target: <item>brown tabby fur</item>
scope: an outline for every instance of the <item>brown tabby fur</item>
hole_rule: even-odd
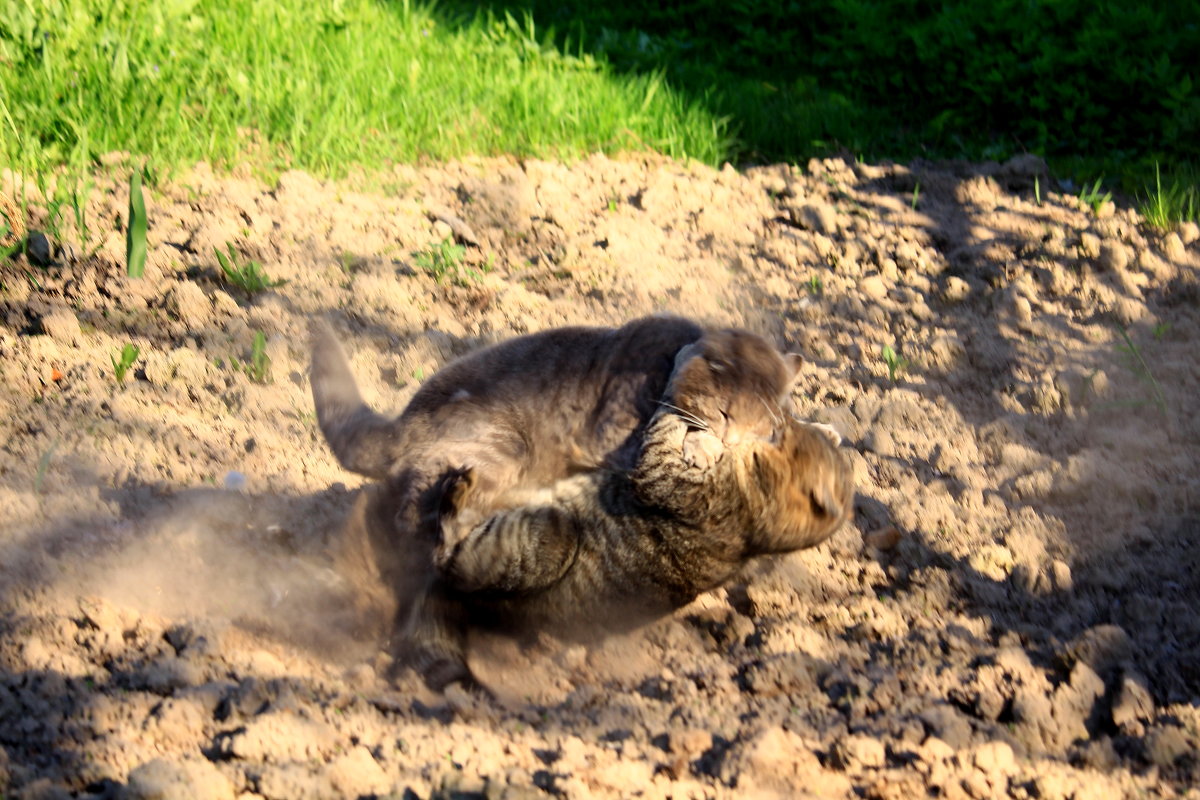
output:
[[[484,517],[477,502],[473,469],[447,475],[441,511],[442,540],[434,555],[449,594],[460,602],[464,623],[513,630],[553,630],[561,634],[624,629],[655,619],[732,579],[751,558],[810,547],[829,537],[850,515],[853,490],[848,466],[827,431],[794,419],[787,411],[786,395],[797,364],[780,356],[759,338],[741,331],[719,331],[682,350],[662,406],[645,431],[641,452],[631,470],[601,469],[559,481],[547,490],[515,490],[483,503],[512,506]]]
[[[442,629],[456,614],[454,601],[445,597],[432,566],[433,539],[419,533],[419,506],[446,471],[466,466],[474,469],[476,495],[481,501],[502,490],[550,485],[585,466],[632,464],[645,423],[656,409],[681,348],[699,339],[704,331],[695,323],[678,317],[656,316],[635,320],[619,328],[563,328],[516,338],[475,352],[450,363],[423,384],[400,416],[392,420],[375,412],[363,402],[340,345],[327,325],[316,325],[312,363],[312,387],[319,424],[335,455],[347,469],[380,480],[362,493],[335,555],[340,572],[360,589],[361,614],[369,625],[391,632],[391,649],[400,661],[414,665],[434,687],[466,676],[458,636]]]

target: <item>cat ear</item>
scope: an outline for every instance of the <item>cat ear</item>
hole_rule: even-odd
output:
[[[839,511],[838,499],[834,494],[826,481],[811,488],[809,493],[814,512],[819,515],[827,517],[836,516]]]

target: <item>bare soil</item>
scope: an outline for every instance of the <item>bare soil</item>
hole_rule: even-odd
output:
[[[45,199],[11,173],[0,174],[0,190],[28,204],[28,225],[70,245],[45,269],[14,257],[0,271],[0,791],[25,798],[571,797],[1084,798],[1200,796],[1200,419],[1200,234],[1193,223],[1162,234],[1127,209],[1091,208],[1059,192],[1036,157],[999,164],[864,165],[839,161],[722,171],[655,158],[593,158],[575,165],[487,160],[396,170],[328,183],[291,171],[272,184],[198,167],[148,191],[149,263],[141,281],[123,275],[127,163],[115,155],[91,194],[87,242],[72,218],[48,224]],[[307,320],[332,313],[370,401],[398,411],[422,379],[454,356],[508,336],[565,324],[615,324],[659,310],[757,330],[806,357],[796,404],[846,435],[858,482],[857,519],[820,548],[758,565],[745,582],[703,597],[665,622],[590,650],[545,639],[526,651],[506,640],[475,638],[471,663],[498,698],[429,693],[411,676],[389,685],[378,644],[355,634],[345,583],[331,570],[327,548],[354,518],[358,478],[339,469],[317,432],[307,381]],[[229,244],[285,284],[251,297],[223,281],[213,251]],[[472,239],[459,273],[435,282],[415,256],[453,234]],[[246,371],[256,331],[266,333],[270,370],[261,383]],[[110,361],[129,342],[141,355],[121,384]],[[898,355],[894,377],[880,354],[886,344]]]

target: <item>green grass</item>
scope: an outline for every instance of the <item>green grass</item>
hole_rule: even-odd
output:
[[[482,280],[483,273],[490,272],[493,268],[493,261],[490,255],[487,262],[476,269],[464,263],[466,248],[455,243],[449,236],[435,246],[413,253],[414,261],[417,267],[433,277],[439,284],[449,277],[454,284],[461,286],[469,286]]]
[[[122,385],[128,371],[136,361],[140,353],[140,348],[132,343],[128,343],[123,347],[119,356],[110,356],[113,368],[115,381]]]
[[[791,161],[835,153],[905,161],[917,156],[1001,159],[1026,150],[1047,156],[1056,174],[1088,187],[1097,175],[1109,175],[1119,201],[1145,191],[1157,162],[1162,163],[1167,218],[1195,213],[1200,144],[1200,76],[1193,65],[1200,48],[1200,0],[1128,4],[1114,0],[979,0],[934,4],[910,0],[761,0],[730,3],[714,0],[625,5],[585,0],[444,0],[439,4],[406,0],[0,0],[0,163],[32,177],[59,166],[85,175],[105,152],[130,151],[150,186],[162,175],[202,159],[225,169],[244,162],[265,177],[293,167],[337,177],[361,167],[502,153],[568,159],[596,151],[647,150],[709,163]]]
[[[249,297],[265,290],[286,284],[286,279],[273,280],[258,261],[252,260],[241,262],[232,243],[227,241],[227,254],[223,254],[220,250],[214,248],[214,253],[226,281],[240,289]]]
[[[424,6],[363,0],[315,4],[299,0],[200,2],[193,0],[37,0],[0,6],[0,161],[34,174],[55,163],[85,168],[104,153],[123,149],[143,156],[164,171],[202,159],[227,167],[246,160],[267,174],[295,166],[322,174],[341,174],[352,166],[502,153],[571,157],[598,150],[650,149],[716,163],[728,150],[724,122],[700,104],[671,89],[659,72],[619,76],[604,62],[589,55],[565,55],[527,23],[484,15],[449,25]]]
[[[1150,224],[1161,229],[1167,230],[1184,221],[1200,221],[1200,182],[1193,177],[1190,181],[1176,176],[1168,178],[1165,187],[1159,166],[1155,164],[1155,180],[1153,186],[1147,188],[1144,195],[1139,194],[1140,211]]]

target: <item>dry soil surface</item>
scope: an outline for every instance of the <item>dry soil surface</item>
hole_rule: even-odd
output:
[[[70,209],[51,222],[39,190],[4,172],[0,188],[64,246],[48,268],[18,256],[0,266],[0,782],[12,797],[560,797],[1083,798],[1195,796],[1200,776],[1200,419],[1200,245],[1195,224],[1160,233],[1127,209],[1090,208],[1059,192],[1036,157],[999,164],[862,165],[839,161],[722,171],[655,158],[593,158],[577,164],[480,160],[325,182],[291,171],[272,184],[199,167],[148,190],[149,263],[141,281],[123,275],[128,163],[115,155],[96,180],[81,232]],[[326,550],[352,516],[359,479],[339,469],[316,430],[307,377],[307,321],[331,313],[371,402],[398,411],[423,378],[455,356],[501,338],[568,323],[616,324],[658,310],[752,328],[805,356],[796,404],[844,433],[858,483],[857,518],[820,548],[758,565],[743,583],[715,592],[648,630],[592,648],[474,638],[471,661],[497,698],[429,693],[412,676],[386,682],[387,658],[356,634]],[[213,250],[227,247],[286,283],[250,297],[223,280]],[[453,234],[474,242],[439,284],[420,255]],[[127,342],[141,352],[121,384],[110,361]],[[262,330],[270,368],[255,374],[251,349]],[[895,349],[894,376],[880,352]]]

